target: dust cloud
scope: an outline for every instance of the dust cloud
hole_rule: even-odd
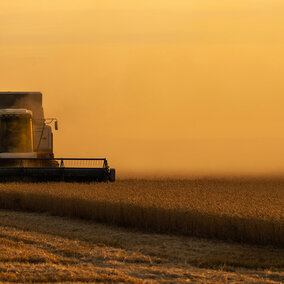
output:
[[[282,173],[284,166],[284,137],[282,126],[284,120],[283,105],[283,78],[284,61],[283,46],[284,6],[283,1],[271,0],[262,1],[246,0],[235,1],[155,0],[143,1],[117,0],[96,1],[86,0],[38,1],[34,0],[20,1],[2,0],[0,4],[0,91],[42,91],[45,117],[58,117],[60,128],[54,136],[54,148],[56,157],[107,157],[111,165],[117,169],[119,175],[159,175],[263,174]]]

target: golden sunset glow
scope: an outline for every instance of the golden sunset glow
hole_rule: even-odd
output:
[[[278,173],[284,170],[284,138],[283,123],[284,85],[283,81],[284,63],[284,20],[283,16],[284,2],[279,0],[241,0],[235,1],[213,0],[119,0],[94,1],[90,0],[40,0],[0,0],[0,91],[41,91],[43,94],[45,117],[58,117],[60,127],[54,138],[54,149],[56,157],[107,157],[112,166],[121,174],[135,173],[144,174],[221,174],[232,173],[241,174]]]

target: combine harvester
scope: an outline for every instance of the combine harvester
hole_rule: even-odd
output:
[[[54,118],[44,118],[44,114],[42,104],[42,94],[39,92],[0,92],[0,181],[67,181],[89,182],[94,181],[115,181],[115,169],[110,169],[105,158],[86,159],[80,158],[54,158],[53,147],[53,136],[52,129],[50,125],[53,124],[56,131],[58,128],[58,121]]]

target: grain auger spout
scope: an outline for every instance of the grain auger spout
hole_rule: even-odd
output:
[[[54,125],[54,129],[58,130],[58,122],[56,118],[45,118],[42,106],[42,94],[39,92],[0,92],[0,181],[77,181],[81,182],[102,181],[115,181],[115,169],[110,169],[106,158],[55,158],[53,151],[53,134],[51,125]]]

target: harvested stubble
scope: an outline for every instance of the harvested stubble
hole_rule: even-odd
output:
[[[228,240],[284,247],[284,179],[202,179],[198,180],[127,180],[114,183],[92,184],[49,183],[45,184],[27,184],[13,183],[0,185],[0,207],[3,208],[41,212],[47,212],[57,215],[83,218],[128,227],[133,227],[154,232],[179,234]]]

